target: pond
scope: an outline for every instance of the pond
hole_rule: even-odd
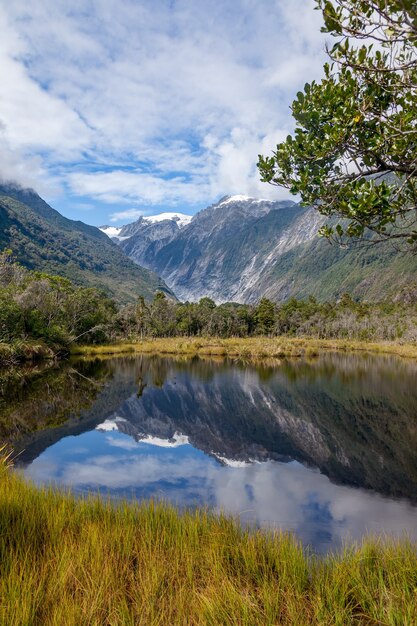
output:
[[[313,360],[254,363],[146,356],[72,362],[44,372],[38,372],[3,390],[5,397],[0,407],[0,437],[11,441],[17,454],[16,465],[37,484],[51,483],[71,489],[77,493],[98,492],[119,499],[159,498],[181,507],[203,505],[232,514],[246,524],[292,530],[305,544],[323,553],[370,532],[406,535],[417,540],[417,363],[410,361],[364,355],[327,354]]]

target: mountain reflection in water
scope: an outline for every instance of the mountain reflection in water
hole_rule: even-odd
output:
[[[369,531],[409,534],[417,540],[417,364],[390,358],[344,355],[326,355],[313,362],[297,361],[262,367],[221,361],[188,360],[145,357],[74,363],[67,370],[72,382],[70,395],[75,398],[73,384],[80,384],[86,404],[80,409],[80,393],[72,411],[68,397],[64,401],[63,420],[52,428],[12,437],[15,449],[20,450],[19,463],[36,482],[55,482],[80,491],[99,490],[115,497],[162,498],[182,506],[207,505],[239,516],[243,521],[294,530],[302,540],[321,550],[338,545],[345,537],[357,538]],[[19,397],[13,410],[27,412],[32,399]],[[37,408],[48,400],[36,399]],[[89,385],[95,391],[86,399]],[[60,404],[54,391],[54,404]]]

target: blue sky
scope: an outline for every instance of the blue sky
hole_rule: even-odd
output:
[[[13,0],[0,6],[0,178],[31,186],[66,216],[97,225],[108,223],[115,225],[131,221],[137,216],[172,210],[193,213],[226,194],[241,194],[278,199],[288,197],[288,192],[260,183],[256,168],[257,154],[269,152],[293,129],[289,106],[295,94],[307,80],[320,78],[325,57],[320,13],[314,10],[314,0],[131,0]]]

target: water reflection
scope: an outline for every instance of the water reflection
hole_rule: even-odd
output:
[[[56,482],[80,491],[97,489],[118,497],[161,497],[182,506],[206,504],[239,516],[242,520],[293,529],[303,540],[322,550],[339,544],[344,536],[357,538],[367,531],[406,532],[417,539],[417,470],[417,409],[416,364],[392,359],[332,355],[313,362],[286,362],[276,368],[218,362],[163,359],[154,357],[106,361],[103,375],[103,363],[84,365],[83,381],[94,378],[94,367],[100,368],[100,385],[89,405],[60,427],[27,436],[20,460],[27,474],[38,482]]]

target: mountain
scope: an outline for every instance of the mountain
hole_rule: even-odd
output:
[[[180,213],[167,213],[146,217],[140,217],[136,222],[119,227],[104,226],[100,227],[101,231],[106,234],[117,243],[121,243],[125,241],[131,242],[127,246],[122,248],[126,254],[141,265],[143,265],[138,259],[145,255],[147,250],[151,247],[155,250],[158,250],[175,237],[182,227],[191,222],[192,216]]]
[[[121,246],[124,252],[134,261],[142,265],[139,259],[146,257],[148,250],[152,249],[155,252],[159,250],[178,234],[181,228],[191,222],[192,216],[181,213],[161,213],[158,215],[153,215],[149,217],[141,217],[135,222],[116,228],[113,226],[101,226],[100,230],[117,243],[121,244],[126,241],[126,245]]]
[[[107,225],[99,227],[101,231],[110,237],[116,240],[122,241],[130,237],[139,233],[143,234],[145,238],[149,235],[152,240],[163,238],[167,232],[167,235],[176,233],[181,227],[191,222],[192,216],[181,213],[165,212],[160,214],[146,217],[140,217],[136,222],[119,227],[115,227]]]
[[[292,296],[305,297],[313,295],[320,300],[338,298],[343,292],[349,292],[355,297],[372,301],[397,295],[412,282],[417,274],[417,256],[400,252],[389,243],[345,249],[332,245],[317,236],[317,230],[324,220],[317,212],[290,201],[268,201],[240,195],[224,197],[217,203],[198,213],[180,227],[170,219],[152,222],[148,217],[117,230],[118,244],[131,259],[161,275],[181,300],[195,301],[206,295],[217,301],[255,302],[264,295],[276,301],[283,301]]]
[[[78,221],[67,219],[51,207],[35,191],[8,184],[0,184],[0,249],[10,248],[19,262],[26,267],[65,277],[80,285],[100,288],[120,302],[134,301],[141,294],[149,300],[155,291],[160,290],[173,295],[164,282],[155,273],[132,262],[119,247],[97,228]]]
[[[291,296],[304,299],[313,294],[320,300],[338,299],[343,293],[349,293],[356,299],[371,302],[393,299],[402,299],[417,288],[417,255],[399,249],[391,242],[375,244],[355,245],[349,249],[342,249],[336,245],[330,245],[328,241],[315,237],[306,244],[289,249],[264,271],[251,295],[265,296],[277,301],[282,301]]]

